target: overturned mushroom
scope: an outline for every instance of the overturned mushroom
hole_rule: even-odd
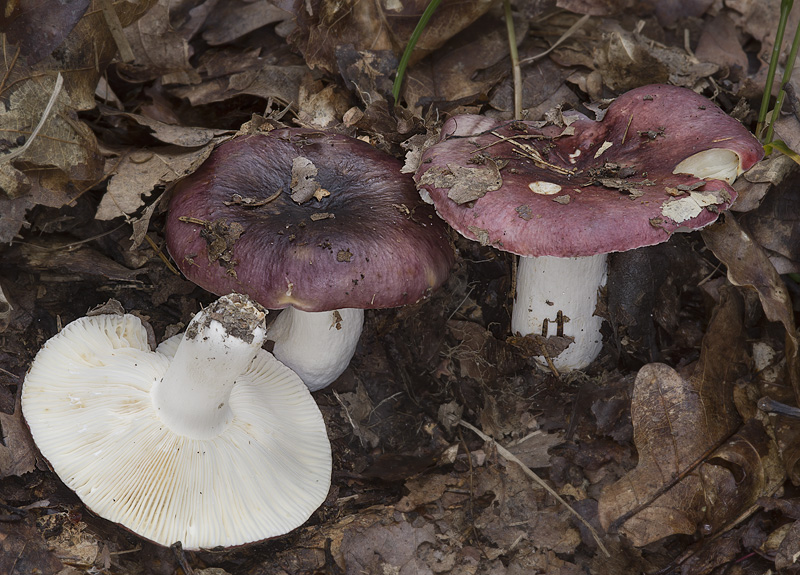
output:
[[[322,415],[305,385],[296,374],[260,348],[265,336],[265,310],[244,296],[233,294],[223,297],[196,315],[184,334],[168,339],[151,352],[143,323],[135,315],[93,315],[73,321],[43,345],[23,383],[22,410],[37,446],[61,479],[93,512],[157,543],[167,546],[179,541],[187,549],[235,546],[281,535],[301,525],[324,500],[330,486],[331,452]]]
[[[511,330],[525,334],[564,335],[575,341],[553,360],[554,367],[565,370],[586,368],[602,349],[601,318],[594,315],[599,288],[606,282],[606,254],[665,242],[673,232],[699,229],[715,221],[737,196],[730,183],[762,157],[763,151],[757,140],[740,124],[707,99],[687,89],[664,85],[639,87],[618,97],[608,108],[601,122],[574,113],[568,127],[549,126],[541,128],[530,122],[502,122],[481,116],[465,115],[452,117],[444,124],[440,141],[425,152],[415,178],[421,193],[435,204],[437,212],[463,236],[521,256]],[[476,190],[475,181],[486,182]]]
[[[246,293],[268,309],[286,308],[271,326],[267,337],[275,342],[274,355],[297,372],[313,391],[333,382],[349,364],[362,329],[364,309],[400,306],[425,298],[445,280],[454,259],[445,224],[421,201],[410,177],[400,173],[401,162],[361,141],[352,138],[305,129],[279,129],[266,134],[239,137],[220,146],[196,172],[179,183],[171,200],[166,232],[168,249],[187,278],[215,294],[236,291]]]

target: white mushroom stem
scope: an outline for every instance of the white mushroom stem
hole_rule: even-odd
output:
[[[603,320],[594,314],[598,299],[598,291],[606,282],[607,274],[606,253],[593,256],[565,258],[549,257],[521,257],[517,272],[516,295],[512,316],[512,331],[521,335],[538,334],[547,337],[556,335],[571,336],[575,340],[556,357],[551,358],[554,365],[559,371],[582,369],[587,366],[597,357],[602,347],[601,325]],[[536,358],[544,363],[545,357]]]
[[[160,420],[177,434],[196,439],[210,439],[222,432],[233,417],[228,400],[237,377],[246,371],[264,341],[266,332],[264,322],[266,311],[254,305],[244,297],[233,294],[222,298],[196,315],[190,323],[164,376],[155,382],[151,390],[151,396]]]
[[[268,328],[267,339],[276,342],[272,353],[276,358],[297,373],[311,391],[322,389],[337,379],[349,364],[354,353],[363,327],[364,309],[346,308],[322,312],[305,312],[289,306],[282,311],[275,321]]]

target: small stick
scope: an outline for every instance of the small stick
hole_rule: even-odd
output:
[[[520,65],[514,25],[511,8],[510,0],[504,0],[505,19],[507,26],[507,30],[512,68],[514,89],[514,116],[515,120],[522,120],[522,82]]]
[[[611,556],[609,552],[602,542],[600,536],[590,523],[576,511],[550,486],[534,472],[515,456],[492,438],[462,419],[458,423],[477,434],[483,441],[487,442],[492,441],[495,445],[498,453],[506,459],[515,463],[520,466],[524,473],[545,489],[549,493],[582,523],[587,527],[601,550],[607,557]]]

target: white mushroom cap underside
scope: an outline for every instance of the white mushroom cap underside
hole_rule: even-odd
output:
[[[176,435],[159,421],[150,398],[151,385],[165,373],[176,346],[169,340],[155,352],[150,351],[144,327],[136,316],[102,315],[77,319],[44,345],[25,380],[22,397],[23,412],[36,443],[57,474],[96,513],[164,546],[180,540],[186,549],[239,545],[284,534],[301,525],[326,498],[330,483],[331,467],[330,446],[320,411],[300,378],[268,353],[261,350],[234,387],[229,402],[235,417],[222,434],[210,440],[196,440]]]

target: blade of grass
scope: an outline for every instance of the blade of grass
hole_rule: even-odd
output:
[[[392,94],[396,105],[398,99],[405,71],[416,44],[434,12],[435,12],[442,0],[431,0],[422,15],[410,37],[400,61],[398,67],[392,90]]]
[[[764,139],[764,143],[769,144],[772,140],[774,130],[774,126],[779,117],[780,113],[786,93],[784,88],[789,82],[791,78],[795,61],[800,45],[800,24],[799,24],[794,36],[792,45],[781,83],[781,88],[779,92],[770,122]]]
[[[775,74],[782,47],[784,34],[789,14],[793,5],[793,0],[782,0],[781,4],[779,21],[770,61],[756,129],[756,137],[761,138],[769,106]]]

